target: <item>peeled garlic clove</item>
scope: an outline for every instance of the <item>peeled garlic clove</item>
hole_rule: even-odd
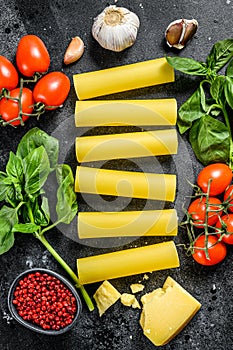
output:
[[[72,63],[76,61],[83,55],[84,51],[84,44],[81,38],[77,36],[73,38],[72,39],[65,53],[64,58],[64,63],[67,65]]]
[[[198,26],[198,22],[194,19],[190,20],[184,19],[180,19],[170,23],[166,30],[165,35],[166,40],[169,47],[173,47],[178,49],[182,49],[192,37],[193,37],[197,30]]]
[[[92,35],[103,48],[114,51],[118,52],[123,50],[133,45],[136,39],[138,30],[140,23],[138,16],[134,13],[123,7],[117,7],[116,5],[112,5],[105,8],[103,12],[98,15],[94,20],[92,28]]]

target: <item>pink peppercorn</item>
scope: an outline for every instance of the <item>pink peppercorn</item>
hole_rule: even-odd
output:
[[[24,320],[37,325],[45,330],[59,330],[66,327],[71,324],[77,312],[77,305],[76,300],[72,293],[63,282],[60,281],[57,277],[41,272],[36,272],[34,273],[30,273],[18,282],[14,292],[14,296],[12,302],[18,313]]]

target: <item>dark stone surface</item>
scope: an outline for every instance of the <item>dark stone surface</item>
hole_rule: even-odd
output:
[[[62,70],[72,79],[72,74],[141,61],[163,56],[171,52],[164,43],[164,31],[170,22],[179,18],[196,18],[200,24],[196,36],[179,55],[204,61],[212,46],[215,42],[232,36],[232,0],[216,0],[212,2],[202,1],[153,1],[137,0],[116,1],[117,5],[127,7],[137,13],[141,21],[141,25],[135,45],[121,53],[114,53],[103,49],[95,42],[90,33],[94,17],[108,5],[116,2],[86,0],[26,1],[1,0],[0,27],[1,54],[13,60],[18,42],[22,35],[31,33],[40,36],[46,44],[51,55],[51,70]],[[91,313],[84,306],[81,319],[69,333],[55,337],[41,336],[23,328],[10,317],[7,305],[7,295],[10,284],[17,274],[30,267],[47,267],[61,273],[66,274],[45,249],[32,237],[17,234],[14,248],[0,257],[1,286],[0,291],[0,350],[21,350],[25,349],[44,350],[78,349],[83,350],[151,350],[156,348],[143,334],[139,324],[140,312],[123,306],[119,303],[115,304],[101,319],[96,310]],[[166,277],[170,275],[202,303],[201,310],[182,332],[166,346],[161,347],[165,350],[229,350],[233,348],[232,325],[233,310],[232,283],[232,248],[223,263],[217,267],[207,268],[197,266],[190,258],[186,257],[181,247],[178,247],[181,263],[180,268],[169,271],[154,272],[146,283],[146,293],[162,285]],[[24,128],[14,129],[10,127],[2,128],[0,132],[0,170],[4,170],[10,151],[15,151],[19,140],[30,128],[37,126],[49,133],[57,136],[61,143],[61,160],[67,159],[75,168],[73,142],[76,132],[73,122],[73,115],[76,96],[72,85],[71,93],[62,110],[44,114],[39,121],[31,119]],[[99,242],[87,245],[75,242],[67,237],[73,229],[68,227],[48,233],[47,238],[72,268],[76,269],[76,258],[128,247],[138,246],[146,242],[142,238],[132,242],[126,242],[119,240],[112,245],[107,242]],[[181,205],[183,196],[189,191],[186,184],[187,177],[192,181],[201,166],[196,160],[185,137],[181,137],[179,155],[171,159],[161,159],[160,162],[165,170],[177,172],[178,178],[178,191],[175,205],[182,219]],[[197,83],[194,79],[177,74],[175,83],[157,87],[153,87],[122,93],[104,98],[146,99],[151,98],[176,97],[179,106],[196,87]],[[65,68],[62,63],[64,52],[71,38],[77,34],[84,40],[86,49],[80,61]],[[129,284],[140,281],[143,276],[134,276],[111,281],[120,292],[129,292]],[[188,238],[181,231],[174,241],[178,244],[186,242]],[[89,210],[90,206],[79,196],[80,210]],[[128,204],[131,208],[142,208],[146,203],[133,201]],[[93,294],[99,284],[94,284],[87,287],[88,293]],[[149,238],[146,243],[158,243],[159,239]],[[145,160],[144,166],[150,170],[150,160]],[[124,167],[125,163],[119,162],[118,167]],[[147,203],[152,209],[155,203]],[[127,167],[132,167],[132,163],[127,163]]]

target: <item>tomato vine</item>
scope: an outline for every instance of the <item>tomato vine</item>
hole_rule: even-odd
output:
[[[20,78],[13,64],[3,56],[0,56],[0,126],[10,125],[15,127],[19,125],[23,126],[25,121],[30,117],[35,117],[39,118],[46,110],[53,110],[62,106],[68,95],[70,90],[70,80],[63,72],[48,72],[50,61],[49,52],[40,38],[34,35],[27,35],[22,37],[18,45],[16,53],[16,62],[18,70],[24,77]],[[32,90],[25,86],[28,84],[35,84]],[[18,81],[20,83],[17,89]],[[34,52],[37,52],[36,57]]]
[[[203,265],[213,265],[218,263],[224,259],[226,255],[226,250],[225,243],[229,244],[233,244],[233,215],[230,213],[233,208],[232,197],[233,199],[233,186],[230,184],[232,180],[232,172],[223,186],[223,181],[226,180],[225,175],[225,171],[219,171],[218,166],[222,170],[221,166],[227,167],[225,164],[218,164],[209,165],[203,168],[198,177],[199,181],[199,186],[193,184],[194,192],[191,202],[187,210],[184,210],[186,216],[184,221],[180,225],[187,233],[189,243],[185,245],[185,249],[188,255],[192,255],[196,261]],[[211,197],[210,192],[214,193],[218,193],[218,197]],[[218,171],[218,178],[212,176]],[[208,184],[206,189],[206,180]],[[221,188],[221,193],[219,192],[219,188]]]

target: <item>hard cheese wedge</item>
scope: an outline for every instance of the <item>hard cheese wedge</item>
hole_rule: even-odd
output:
[[[153,343],[157,346],[161,346],[167,343],[181,331],[192,318],[200,308],[201,304],[182,287],[169,276],[164,283],[163,288],[159,288],[145,295],[141,299],[143,306],[143,310],[141,314],[140,323],[145,336]]]
[[[119,299],[120,299],[121,295],[117,290],[110,282],[106,281],[104,281],[99,288],[98,288],[93,297],[95,300],[99,311],[99,315],[102,316],[105,311],[110,307]]]

